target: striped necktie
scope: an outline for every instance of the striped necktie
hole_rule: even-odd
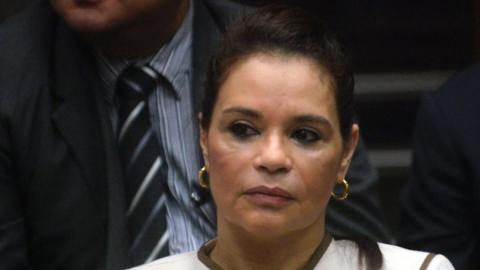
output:
[[[151,125],[148,102],[149,95],[159,86],[164,86],[168,81],[149,66],[138,66],[132,65],[125,68],[119,76],[116,87],[119,99],[119,109],[118,140],[120,157],[124,170],[125,188],[128,206],[127,211],[127,219],[131,243],[130,251],[134,265],[143,264],[168,255],[168,234],[166,218],[166,207],[165,202],[168,195],[167,180],[167,165],[164,158],[164,154]]]

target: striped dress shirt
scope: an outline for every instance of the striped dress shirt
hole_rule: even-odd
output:
[[[163,147],[168,168],[168,185],[171,196],[167,196],[167,222],[170,235],[169,243],[171,254],[181,253],[198,249],[204,242],[215,236],[215,213],[212,205],[197,206],[191,196],[193,183],[197,181],[197,174],[202,162],[198,144],[199,131],[193,106],[192,81],[192,38],[193,6],[191,2],[188,12],[180,28],[170,41],[163,46],[155,55],[146,59],[141,59],[134,61],[140,63],[148,63],[160,74],[167,78],[173,87],[169,89],[163,89],[157,88],[148,99],[152,126],[157,136],[159,144]],[[97,52],[97,61],[100,74],[105,91],[105,97],[109,107],[113,130],[117,129],[118,113],[115,94],[115,80],[122,69],[133,61],[110,61],[100,53]]]

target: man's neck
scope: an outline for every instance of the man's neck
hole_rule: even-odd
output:
[[[104,32],[97,35],[93,34],[84,37],[96,49],[112,60],[121,59],[134,59],[143,58],[153,54],[157,51],[172,38],[180,27],[188,11],[188,6],[190,1],[171,1],[178,3],[161,11],[152,18],[143,18],[135,23],[123,27],[121,26],[106,33]]]

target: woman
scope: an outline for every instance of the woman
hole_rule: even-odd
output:
[[[348,182],[344,179],[359,136],[359,126],[353,122],[353,75],[345,55],[334,37],[317,21],[300,10],[277,6],[259,10],[241,20],[230,29],[211,63],[207,79],[205,100],[200,117],[201,127],[201,143],[205,165],[199,175],[201,184],[209,189],[217,206],[218,238],[206,243],[198,252],[172,256],[142,267],[142,269],[454,269],[446,258],[369,241],[333,240],[325,229],[325,213],[329,198],[346,199],[348,192]],[[339,194],[332,192],[337,184],[341,188]]]

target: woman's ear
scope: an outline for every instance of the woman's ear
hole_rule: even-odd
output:
[[[337,177],[337,182],[341,183],[345,177],[346,175],[352,158],[359,140],[359,127],[356,123],[352,125],[350,140],[346,142],[343,148],[342,158],[340,166]]]
[[[203,128],[201,124],[202,122],[203,114],[199,112],[198,117],[199,122],[200,136],[199,141],[201,149],[202,149],[202,153],[204,161],[205,164],[208,165],[208,141],[208,131],[207,131]]]

